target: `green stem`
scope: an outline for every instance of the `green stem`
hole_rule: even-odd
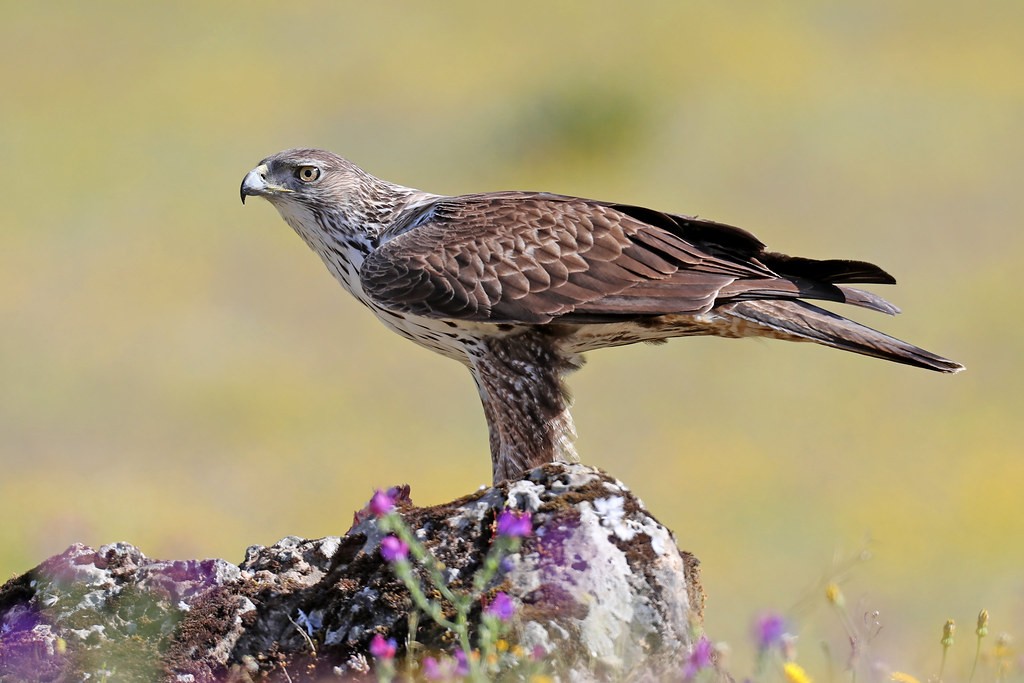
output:
[[[498,536],[494,541],[481,567],[474,576],[472,595],[474,601],[482,595],[498,571],[504,558],[518,551],[521,544],[521,538]]]
[[[497,669],[491,666],[491,658],[495,656],[496,642],[500,634],[501,627],[498,619],[492,615],[484,614],[481,621],[478,640],[478,644],[481,654],[481,658],[485,671],[489,673],[496,673]]]
[[[981,635],[978,635],[977,640],[976,651],[969,678],[967,683],[972,683],[976,672],[980,656],[982,637]]]
[[[454,607],[454,619],[446,618],[441,603],[428,597],[423,585],[413,571],[409,557],[391,562],[392,570],[407,588],[416,607],[436,623],[456,636],[459,648],[466,657],[469,680],[484,683],[489,680],[489,661],[494,652],[499,631],[497,620],[490,615],[483,615],[479,636],[480,644],[480,657],[475,659],[469,636],[468,616],[474,604],[484,593],[500,569],[502,560],[508,555],[519,550],[522,540],[515,537],[496,536],[481,566],[474,575],[469,593],[453,591],[445,579],[442,565],[414,535],[411,529],[397,512],[393,511],[378,520],[378,528],[382,531],[395,534],[409,549],[409,556],[426,570],[431,586]],[[411,656],[413,633],[416,623],[410,615],[410,632],[407,656]],[[379,675],[394,677],[393,666],[390,672],[384,667]]]
[[[473,681],[486,681],[487,679],[482,673],[480,669],[480,662],[474,659],[473,652],[469,638],[468,621],[467,611],[457,611],[455,628],[453,629],[459,640],[459,644],[466,658],[467,665],[469,668],[469,679]]]
[[[418,628],[419,614],[418,610],[410,610],[407,618],[408,628],[408,632],[406,640],[405,667],[406,671],[410,672],[414,670],[415,656],[415,650],[418,645],[416,638]]]
[[[410,528],[395,511],[381,519],[380,527],[384,530],[395,533],[403,542],[407,544],[413,557],[426,569],[431,582],[441,595],[459,609],[464,596],[458,596],[451,591],[444,578],[440,563],[426,549],[423,545],[413,534]]]
[[[444,617],[443,610],[440,604],[432,601],[427,597],[419,583],[412,574],[411,566],[408,560],[403,559],[393,563],[392,567],[397,576],[405,585],[418,608],[426,614],[436,623],[444,628],[454,631],[456,628],[456,624]]]
[[[377,660],[375,666],[375,671],[377,675],[378,683],[390,683],[395,678],[395,668],[393,662],[390,660]]]

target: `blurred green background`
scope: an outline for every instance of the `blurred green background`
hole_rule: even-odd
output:
[[[942,621],[954,616],[966,632],[981,606],[993,611],[993,632],[1024,626],[1024,489],[1021,301],[1014,291],[1024,239],[1024,4],[1017,2],[916,2],[470,3],[0,3],[0,188],[0,576],[18,574],[71,543],[133,542],[155,558],[218,557],[239,561],[248,544],[342,533],[374,488],[409,481],[418,504],[445,502],[490,480],[486,431],[471,378],[461,367],[392,335],[349,297],[267,203],[237,201],[240,178],[264,156],[293,145],[329,147],[388,180],[443,193],[533,189],[619,200],[746,226],[776,250],[807,256],[870,259],[895,273],[901,285],[879,290],[906,311],[896,319],[853,311],[861,320],[967,364],[966,374],[944,376],[808,345],[700,339],[598,352],[572,381],[581,455],[624,480],[703,563],[709,635],[730,642],[741,670],[751,617],[763,609],[788,610],[830,572],[834,555],[855,554],[869,538],[874,559],[855,568],[844,588],[853,613],[879,609],[885,629],[873,654],[905,669],[934,667]],[[830,616],[796,611],[798,628],[830,633]],[[801,659],[813,668],[822,656],[809,635]]]

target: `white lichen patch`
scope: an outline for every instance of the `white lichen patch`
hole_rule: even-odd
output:
[[[686,648],[690,607],[683,563],[670,532],[637,507],[629,490],[602,479],[603,489],[611,494],[575,504],[575,515],[566,518],[562,512],[555,524],[541,522],[532,548],[517,558],[508,576],[513,594],[528,595],[535,591],[541,600],[570,601],[565,609],[576,616],[560,616],[522,625],[521,643],[528,648],[536,645],[555,652],[572,632],[572,647],[587,653],[588,660],[600,663],[601,670],[624,672],[641,665],[650,657],[650,637]],[[592,482],[597,475],[585,466],[567,466],[558,481]],[[543,499],[550,500],[554,485],[550,481]],[[652,599],[652,587],[656,584],[658,600]]]
[[[624,493],[630,493],[630,488],[619,479],[613,479],[614,483],[614,486],[618,488],[618,490]]]
[[[491,502],[486,496],[464,507],[457,518],[472,517],[473,521],[478,523],[484,519],[490,512],[494,508]]]
[[[506,507],[522,511],[536,512],[542,504],[541,495],[546,489],[542,486],[526,480],[520,480],[510,486],[506,498]]]
[[[93,634],[101,638],[105,635],[106,626],[99,624],[92,624],[89,628],[83,629],[68,629],[68,633],[82,641],[86,641]]]
[[[546,653],[554,652],[556,648],[546,628],[536,621],[530,621],[523,626],[520,635],[520,644],[526,652],[531,652],[536,648],[540,648]]]
[[[341,539],[337,536],[329,536],[320,540],[319,549],[320,553],[327,559],[331,559],[340,547]]]
[[[674,595],[675,599],[665,600],[660,605],[661,609],[665,611],[663,618],[670,623],[685,623],[690,617],[692,608],[686,583],[686,571],[681,556],[677,553],[664,553],[648,570],[655,583],[664,589],[666,595]]]
[[[636,530],[624,523],[625,514],[624,499],[618,496],[593,500],[593,509],[601,520],[602,525],[610,529],[622,540],[629,541],[636,535]]]
[[[662,526],[646,515],[638,516],[627,516],[624,506],[624,498],[617,496],[598,499],[593,502],[593,507],[595,512],[601,520],[602,525],[614,533],[616,537],[623,541],[632,541],[637,535],[642,534],[648,537],[652,549],[658,556],[665,555],[669,549],[675,550],[674,542],[668,531]]]
[[[561,477],[555,480],[550,481],[549,486],[549,490],[555,493],[561,493],[568,490],[580,489],[591,483],[601,475],[593,468],[578,464],[564,464],[565,474]]]
[[[652,550],[659,556],[665,556],[671,554],[678,555],[678,551],[676,547],[675,542],[669,531],[664,527],[650,519],[648,519],[645,524],[639,525],[639,529],[648,536]]]
[[[571,587],[575,584],[573,592],[578,598],[589,597],[587,615],[579,624],[584,647],[596,657],[614,657],[633,639],[628,630],[634,616],[633,598],[634,593],[629,580],[632,572],[624,552],[609,541],[607,532],[592,505],[579,505],[579,525],[565,543],[565,557],[578,557],[589,569],[581,573],[569,567],[553,568],[549,566],[544,568],[547,572],[562,573],[572,572],[572,576],[563,578],[563,585]]]
[[[541,559],[537,553],[530,553],[526,554],[518,553],[508,557],[512,568],[506,577],[510,584],[512,594],[519,595],[527,595],[541,587],[542,577],[539,567]]]
[[[602,487],[610,493],[617,495],[621,495],[627,492],[617,481],[614,482],[606,481],[602,483]]]
[[[101,610],[105,607],[108,597],[112,597],[121,592],[121,588],[112,586],[109,590],[99,590],[91,591],[83,595],[78,604],[67,610],[61,612],[62,617],[68,617],[77,612],[84,610],[92,610],[97,611]]]

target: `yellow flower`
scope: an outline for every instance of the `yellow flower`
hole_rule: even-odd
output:
[[[504,639],[498,639],[495,645],[498,652],[503,652],[507,651],[509,647],[508,642]]]
[[[554,680],[551,676],[539,674],[534,674],[529,678],[530,683],[554,683]]]
[[[845,605],[845,600],[842,591],[836,583],[830,582],[826,587],[825,594],[828,601],[834,605],[841,608]]]
[[[784,666],[784,673],[788,683],[812,683],[810,678],[802,667],[794,662],[787,662]]]
[[[918,679],[911,675],[903,672],[895,671],[890,674],[890,680],[894,681],[897,683],[919,683]]]
[[[993,652],[994,656],[999,659],[1008,658],[1013,655],[1012,638],[1007,633],[1001,633],[997,639]]]

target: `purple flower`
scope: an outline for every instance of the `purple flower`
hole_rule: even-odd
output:
[[[712,644],[706,637],[702,635],[691,652],[687,660],[683,670],[683,676],[684,680],[689,680],[695,677],[698,672],[712,665],[712,657],[714,653],[714,649]]]
[[[381,517],[387,514],[393,510],[395,506],[395,499],[391,489],[385,491],[378,489],[374,494],[369,503],[368,507],[371,513],[377,517]]]
[[[434,657],[429,656],[424,658],[421,664],[424,676],[428,680],[432,680],[433,681],[440,680],[445,677],[444,673],[441,668],[438,662]]]
[[[380,545],[380,551],[382,558],[388,562],[395,562],[400,560],[404,560],[408,557],[409,549],[409,545],[396,536],[390,535],[382,539]]]
[[[512,538],[521,537],[526,537],[532,535],[532,522],[531,515],[528,511],[518,512],[506,509],[502,511],[498,517],[496,530],[498,535]]]
[[[537,644],[532,648],[531,656],[534,661],[539,661],[543,659],[547,656],[547,652],[545,648],[541,645]]]
[[[485,613],[493,616],[502,621],[507,621],[512,618],[515,610],[514,604],[507,594],[499,591],[495,595],[492,601],[485,609]]]
[[[386,639],[378,632],[371,641],[370,646],[370,652],[375,659],[386,660],[390,660],[394,658],[397,650],[397,642],[393,639]]]
[[[766,613],[757,619],[754,626],[754,635],[757,645],[760,650],[766,650],[780,643],[785,632],[785,623],[783,619],[780,615],[773,613]]]
[[[470,673],[470,669],[467,656],[465,652],[461,648],[457,648],[454,653],[454,657],[456,664],[455,674],[464,677]]]

